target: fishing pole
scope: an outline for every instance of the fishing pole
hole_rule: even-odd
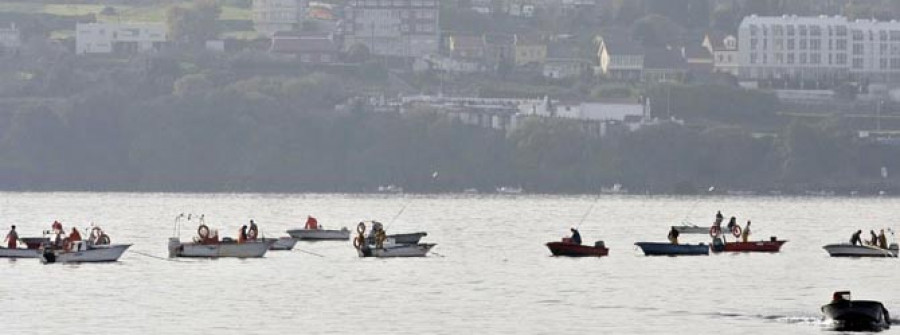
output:
[[[308,251],[302,250],[304,249],[294,248],[294,250],[297,250],[301,252],[316,256],[323,258],[326,256],[320,254]]]

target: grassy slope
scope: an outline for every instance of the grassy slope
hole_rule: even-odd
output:
[[[0,12],[5,12],[29,14],[46,14],[62,16],[75,16],[95,14],[98,21],[145,22],[164,22],[167,5],[151,6],[129,6],[119,5],[113,6],[119,14],[107,16],[99,14],[105,6],[89,4],[50,4],[32,3],[24,2],[0,2]],[[223,6],[220,20],[251,21],[251,13],[249,9],[229,6]],[[236,31],[222,33],[228,37],[238,37],[251,38],[256,36],[254,32]],[[74,35],[74,30],[54,32],[54,37],[62,37]],[[190,6],[190,2],[184,1],[179,6]]]

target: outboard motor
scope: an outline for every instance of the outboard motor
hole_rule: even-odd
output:
[[[45,264],[49,264],[57,262],[56,261],[56,256],[53,250],[51,249],[44,249],[42,253],[42,259]]]
[[[180,240],[177,238],[173,237],[169,239],[168,247],[169,255],[170,259],[171,258],[177,257],[181,244]]]
[[[596,248],[600,248],[605,249],[605,242],[601,240],[595,242],[595,246]]]

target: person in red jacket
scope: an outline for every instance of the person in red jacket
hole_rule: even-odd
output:
[[[17,247],[17,242],[19,238],[17,233],[16,230],[16,226],[12,224],[10,232],[8,233],[6,237],[7,243],[7,248],[12,249],[18,248]]]
[[[319,229],[317,219],[313,217],[309,216],[304,229],[313,230]]]

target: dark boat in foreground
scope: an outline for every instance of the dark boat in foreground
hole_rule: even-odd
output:
[[[831,303],[824,305],[821,309],[827,318],[834,321],[836,330],[841,331],[881,331],[890,327],[890,318],[889,313],[882,303],[876,301],[860,300],[851,300],[851,296],[849,291],[839,291],[834,293]]]
[[[709,246],[702,243],[694,245],[688,244],[673,244],[665,242],[638,242],[634,244],[641,248],[646,256],[673,256],[696,255],[709,255]]]
[[[734,242],[721,242],[721,240],[714,240],[710,247],[713,252],[762,252],[777,253],[786,241],[774,239],[767,241]]]
[[[583,257],[598,257],[607,256],[609,251],[605,246],[603,241],[597,241],[594,246],[582,245],[569,242],[548,242],[546,245],[554,256]]]

